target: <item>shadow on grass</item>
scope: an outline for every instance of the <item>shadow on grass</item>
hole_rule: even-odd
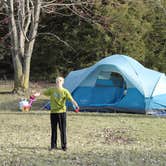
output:
[[[87,116],[91,117],[89,116],[98,117],[103,117],[118,118],[129,118],[140,119],[145,118],[149,119],[154,118],[166,118],[166,117],[162,116],[164,117],[160,116],[162,117],[156,116],[143,114],[123,113],[106,113],[100,112],[102,113],[98,112],[84,112],[76,113],[72,111],[69,111],[71,115],[72,114],[74,116]]]
[[[42,147],[38,146],[31,147],[21,146],[17,146],[19,147],[15,147],[21,150],[38,150],[36,151],[44,150],[49,152],[50,150],[50,152],[53,151],[62,151],[62,148],[59,147],[55,149],[51,149],[50,146],[46,147]]]
[[[4,101],[0,103],[0,106],[1,110],[7,110],[16,111],[18,106],[17,105],[17,99],[13,99],[12,101]]]
[[[0,91],[0,94],[13,94],[13,91]]]

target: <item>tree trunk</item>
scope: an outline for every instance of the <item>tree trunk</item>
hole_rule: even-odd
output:
[[[41,0],[34,0],[36,1],[28,0],[24,0],[15,2],[14,0],[8,0],[7,3],[7,11],[9,15],[10,22],[9,23],[9,29],[11,33],[11,47],[12,57],[14,69],[14,92],[23,91],[27,91],[29,88],[30,70],[30,66],[33,49],[37,32],[40,14],[41,6]]]
[[[31,57],[29,56],[28,55],[25,59],[24,66],[23,75],[22,82],[23,80],[22,85],[23,89],[27,90],[29,88],[29,84],[30,72],[30,67]]]
[[[26,90],[29,88],[30,71],[30,67],[32,54],[35,41],[35,39],[33,39],[33,40],[29,42],[26,49],[25,50],[25,55],[23,67],[23,71],[22,86],[25,91]],[[37,31],[36,32],[37,34]],[[36,34],[35,35],[36,37]]]

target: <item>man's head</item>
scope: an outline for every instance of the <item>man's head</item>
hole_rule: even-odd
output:
[[[64,82],[64,78],[62,77],[57,77],[56,80],[56,85],[60,87],[61,86],[63,86]]]

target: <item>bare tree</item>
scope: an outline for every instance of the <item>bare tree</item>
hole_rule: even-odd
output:
[[[14,69],[14,91],[18,91],[19,89],[24,90],[22,89],[27,90],[29,86],[30,63],[31,61],[32,53],[37,32],[39,22],[41,7],[41,1],[39,0],[31,1],[33,0],[3,0],[3,5],[4,5],[8,20],[10,37],[11,41],[11,50]]]
[[[93,3],[94,3],[93,0],[82,0],[84,1],[76,0],[67,0],[69,1],[61,0],[6,0],[1,0],[1,6],[3,6],[5,10],[7,19],[8,19],[10,39],[11,41],[11,49],[14,71],[14,91],[17,92],[20,90],[28,90],[29,86],[30,70],[30,66],[33,49],[35,41],[37,34],[40,17],[41,10],[50,13],[54,12],[54,13],[58,12],[63,8],[67,8],[72,12],[84,18],[89,19],[90,15],[87,14],[87,17],[81,13],[90,13],[88,10],[87,6],[92,7]]]

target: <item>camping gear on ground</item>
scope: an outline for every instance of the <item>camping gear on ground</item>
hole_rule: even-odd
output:
[[[41,109],[41,110],[46,109],[47,110],[51,110],[50,101],[47,101],[46,105],[45,103],[44,105]]]
[[[105,58],[90,67],[75,71],[70,72],[68,76],[65,78],[64,87],[68,89],[82,110],[103,110],[103,109],[123,112],[144,113],[149,113],[162,110],[162,111],[166,111],[166,78],[165,74],[147,68],[142,65],[131,57],[123,55],[114,55]],[[68,105],[71,107],[73,105]]]
[[[30,96],[29,101],[28,100],[24,98],[20,100],[22,101],[19,102],[19,111],[21,111],[25,112],[25,111],[28,112],[26,111],[30,111],[31,108],[34,101],[36,101],[36,97],[40,96],[40,92],[36,92]]]
[[[25,112],[26,110],[26,112],[29,111],[31,106],[30,105],[27,99],[24,98],[20,100],[22,101],[19,102],[19,111]]]

